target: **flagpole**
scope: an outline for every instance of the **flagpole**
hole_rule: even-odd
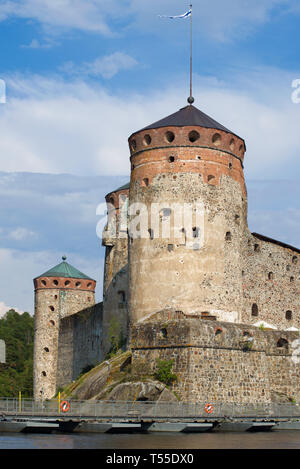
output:
[[[190,95],[188,99],[188,102],[190,105],[193,104],[194,100],[192,93],[192,76],[193,62],[192,58],[193,46],[193,32],[192,13],[192,3],[190,6],[191,13],[190,18]]]

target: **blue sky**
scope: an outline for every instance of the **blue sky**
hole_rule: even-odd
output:
[[[5,267],[0,274],[0,312],[11,306],[32,311],[32,278],[51,267],[66,252],[71,263],[99,280],[97,294],[100,299],[103,251],[95,234],[97,204],[102,203],[104,194],[129,178],[129,157],[127,138],[133,132],[183,107],[188,94],[189,36],[189,20],[164,20],[157,16],[184,14],[190,2],[175,0],[0,0],[0,78],[6,81],[7,103],[0,105],[0,191],[1,195],[0,220],[0,263]],[[299,123],[300,105],[292,102],[292,81],[300,77],[299,54],[300,0],[212,0],[208,2],[193,0],[194,49],[194,93],[196,106],[245,139],[247,144],[245,170],[249,199],[249,223],[252,230],[299,246],[300,222],[299,183],[300,159]]]

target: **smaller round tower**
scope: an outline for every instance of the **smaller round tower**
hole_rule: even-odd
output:
[[[124,346],[128,337],[129,316],[128,309],[128,298],[129,294],[128,281],[128,234],[127,213],[130,183],[129,183],[109,193],[105,196],[108,212],[108,221],[103,233],[102,244],[106,247],[103,289],[103,339],[102,344],[104,356],[110,350],[112,346]]]
[[[34,360],[34,396],[35,400],[52,398],[56,393],[58,353],[58,343],[60,319],[71,315],[95,304],[95,293],[96,281],[87,276],[66,262],[66,257],[64,256],[61,263],[38,277],[34,278],[35,296],[35,317]]]

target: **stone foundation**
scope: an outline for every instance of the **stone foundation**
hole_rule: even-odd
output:
[[[133,326],[131,346],[134,360],[139,359],[145,360],[155,369],[157,358],[164,360],[174,359],[173,371],[178,378],[176,383],[172,385],[172,390],[176,392],[182,401],[191,402],[214,402],[267,403],[280,400],[287,401],[300,400],[300,366],[292,360],[293,356],[295,341],[300,335],[296,332],[261,330],[248,325],[202,320],[197,317],[187,317],[178,320],[180,313],[174,313],[176,319],[172,319],[172,310],[160,314],[160,319],[156,318]]]

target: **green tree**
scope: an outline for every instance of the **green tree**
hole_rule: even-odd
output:
[[[0,338],[5,341],[6,347],[6,364],[0,365],[0,397],[17,397],[19,391],[22,392],[23,397],[33,397],[33,354],[34,332],[34,318],[28,313],[19,314],[13,310],[9,310],[6,314],[0,321]]]

